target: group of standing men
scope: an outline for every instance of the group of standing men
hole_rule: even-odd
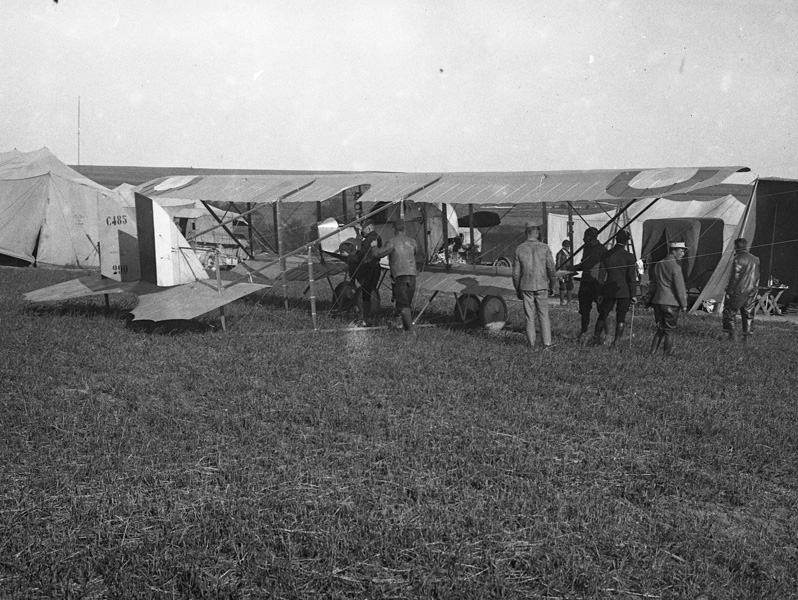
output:
[[[609,251],[598,239],[599,230],[589,227],[584,234],[583,259],[578,265],[573,265],[569,245],[564,242],[556,263],[547,244],[539,241],[541,223],[530,220],[526,225],[526,241],[517,247],[513,263],[513,282],[518,298],[523,300],[526,320],[526,336],[533,347],[536,341],[536,324],[540,331],[544,349],[551,347],[552,341],[548,302],[549,291],[554,289],[558,279],[556,267],[564,268],[570,273],[559,272],[560,305],[569,302],[574,271],[582,273],[578,294],[580,321],[579,339],[585,339],[588,333],[593,304],[597,307],[598,316],[591,342],[600,346],[610,334],[609,315],[615,309],[615,328],[611,346],[616,346],[624,335],[627,314],[638,300],[638,281],[635,255],[625,249],[631,237],[625,229],[615,234],[615,244]],[[674,337],[680,312],[688,308],[686,287],[680,262],[687,253],[687,245],[681,241],[671,241],[668,256],[651,266],[648,292],[641,298],[647,308],[653,307],[656,326],[649,353],[654,354],[662,347],[666,355],[674,355]],[[750,336],[759,280],[759,260],[748,252],[747,240],[740,238],[735,241],[735,254],[726,291],[723,315],[723,329],[730,339],[736,339],[735,322],[737,312],[741,314],[744,339]]]
[[[415,239],[406,235],[406,226],[404,220],[393,221],[394,236],[384,244],[378,234],[371,219],[366,219],[362,223],[360,248],[356,251],[344,254],[350,266],[350,274],[360,285],[362,297],[362,311],[359,318],[360,326],[368,326],[372,311],[372,295],[379,284],[380,272],[379,259],[388,255],[393,284],[393,297],[404,331],[414,332],[414,325],[411,309],[416,287],[417,270],[416,265],[417,243]]]

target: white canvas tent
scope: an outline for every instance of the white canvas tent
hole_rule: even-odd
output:
[[[722,229],[722,239],[718,239],[719,248],[717,264],[712,272],[705,275],[700,291],[698,301],[713,300],[720,303],[723,299],[724,284],[728,277],[729,258],[733,255],[733,240],[744,235],[752,236],[753,218],[749,219],[755,175],[749,173],[739,174],[739,182],[748,182],[751,187],[736,195],[731,194],[704,201],[692,201],[660,199],[643,199],[628,208],[625,214],[617,223],[601,232],[599,239],[604,244],[621,227],[632,221],[627,227],[631,234],[631,243],[637,257],[643,259],[651,258],[644,256],[652,245],[651,240],[645,240],[644,233],[652,231],[645,223],[666,222],[679,222],[675,239],[691,242],[692,250],[688,250],[688,259],[691,268],[694,261],[709,258],[697,253],[702,236],[708,235],[706,230],[688,231],[685,224],[689,222],[702,223],[716,221]],[[614,212],[595,212],[573,216],[574,241],[575,249],[581,247],[585,230],[592,226],[600,229],[614,217]],[[555,254],[568,236],[568,215],[554,212],[547,214],[548,242]],[[720,233],[710,227],[711,235]],[[692,310],[696,310],[700,304],[696,302]],[[577,255],[574,260],[578,261],[582,258]]]
[[[26,263],[87,268],[99,268],[98,241],[98,204],[101,199],[110,197],[118,200],[118,194],[84,177],[63,163],[46,148],[31,152],[12,151],[0,153],[0,254]]]

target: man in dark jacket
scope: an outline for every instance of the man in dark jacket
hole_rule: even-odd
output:
[[[686,254],[687,248],[683,241],[669,243],[669,254],[653,266],[653,275],[650,279],[650,285],[647,298],[646,305],[653,305],[657,329],[651,343],[650,354],[654,354],[663,342],[665,355],[674,355],[674,335],[677,327],[679,312],[687,309],[687,299],[686,288],[681,267],[679,263]]]
[[[590,227],[584,233],[584,244],[582,252],[583,260],[571,269],[575,271],[582,271],[578,294],[579,310],[581,319],[580,340],[588,331],[593,303],[598,304],[600,285],[598,277],[601,262],[607,250],[598,240],[598,229]]]
[[[601,269],[603,284],[601,289],[602,301],[599,306],[599,316],[595,326],[594,339],[595,344],[603,344],[603,336],[605,332],[609,334],[608,316],[612,309],[616,308],[615,334],[611,345],[615,346],[621,338],[624,332],[626,316],[637,295],[637,282],[636,263],[634,255],[625,249],[629,241],[629,233],[625,230],[620,230],[615,237],[616,245],[605,254],[601,264]]]
[[[747,341],[752,332],[752,325],[757,299],[757,294],[760,278],[759,259],[748,252],[747,242],[746,238],[739,238],[734,242],[735,254],[732,263],[730,276],[726,289],[722,320],[723,331],[728,335],[729,340],[736,340],[735,322],[737,313],[741,314],[743,341]]]

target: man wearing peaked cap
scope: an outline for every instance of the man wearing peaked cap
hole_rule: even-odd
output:
[[[665,354],[669,356],[674,354],[674,338],[678,323],[679,312],[687,309],[687,299],[686,288],[681,267],[679,261],[685,256],[687,249],[686,244],[680,240],[669,243],[669,254],[653,266],[653,274],[647,296],[646,306],[653,305],[657,328],[651,343],[650,354],[655,354],[662,343]]]
[[[567,238],[562,241],[562,247],[557,253],[555,257],[555,267],[559,270],[571,271],[573,268],[573,258],[570,240]],[[567,274],[558,278],[559,286],[559,300],[561,306],[570,304],[573,290],[574,289],[573,274]]]

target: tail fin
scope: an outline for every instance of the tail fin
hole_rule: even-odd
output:
[[[101,275],[107,278],[121,282],[139,281],[141,277],[136,222],[133,211],[120,203],[108,197],[101,197],[98,206],[99,232],[99,247]]]
[[[136,214],[141,280],[160,286],[173,286],[209,278],[195,253],[164,209],[148,197],[135,192]]]

